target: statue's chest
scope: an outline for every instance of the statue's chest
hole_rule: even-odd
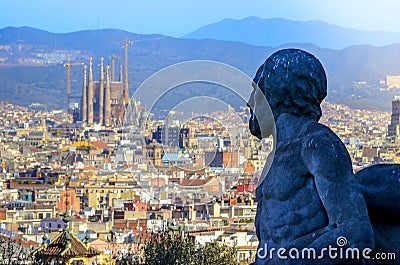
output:
[[[279,200],[283,200],[291,195],[304,186],[307,180],[311,176],[301,157],[300,149],[300,145],[291,145],[284,149],[277,151],[270,169],[265,178],[262,184],[262,190],[264,198],[273,198]]]

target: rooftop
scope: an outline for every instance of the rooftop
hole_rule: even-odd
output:
[[[74,235],[65,229],[56,236],[48,245],[44,245],[39,249],[37,253],[41,256],[70,258],[71,257],[92,257],[100,254],[100,251],[84,243],[80,240]]]

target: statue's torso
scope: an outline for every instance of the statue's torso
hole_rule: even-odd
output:
[[[326,226],[328,222],[325,211],[314,184],[314,179],[301,159],[302,138],[293,142],[276,150],[274,160],[268,173],[263,182],[257,190],[258,207],[256,225],[260,235],[260,239],[271,246],[287,246],[294,240],[311,233]]]

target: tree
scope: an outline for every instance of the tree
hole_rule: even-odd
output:
[[[152,233],[149,239],[142,239],[135,243],[135,251],[130,250],[124,255],[115,256],[116,264],[119,265],[134,265],[138,264],[159,265],[198,265],[202,264],[213,265],[235,265],[239,264],[237,260],[237,253],[236,249],[214,242],[203,245],[195,243],[191,238],[183,234],[175,234],[171,232],[164,232],[166,233],[158,234]]]
[[[24,246],[14,239],[6,236],[0,236],[0,264],[31,264],[31,256],[30,254],[32,250],[31,248]]]

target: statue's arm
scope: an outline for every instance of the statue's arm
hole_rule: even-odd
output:
[[[337,247],[336,242],[338,237],[345,237],[348,241],[347,247],[367,248],[373,248],[374,244],[374,238],[368,215],[365,201],[355,180],[352,168],[351,160],[345,147],[338,137],[329,129],[322,125],[318,125],[317,129],[309,133],[303,140],[302,154],[302,158],[308,169],[314,178],[316,190],[326,211],[329,222],[327,232],[315,239],[311,245],[319,248],[326,247],[330,244]]]

